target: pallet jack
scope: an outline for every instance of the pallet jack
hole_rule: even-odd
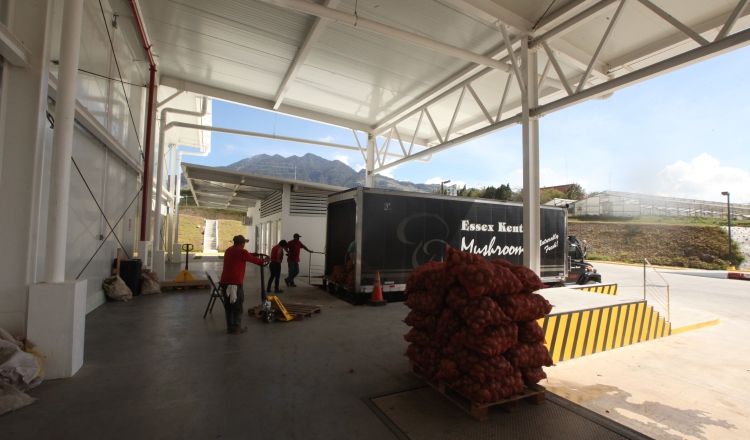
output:
[[[197,281],[188,270],[189,254],[194,248],[193,244],[182,244],[182,250],[185,251],[186,255],[185,269],[181,271],[178,275],[174,280],[176,282],[180,282]]]
[[[260,318],[267,323],[273,323],[276,319],[277,312],[281,321],[290,321],[294,319],[287,311],[277,296],[267,296],[266,291],[265,278],[264,274],[266,265],[267,267],[271,262],[266,262],[261,267],[261,305],[255,308],[256,316]],[[261,254],[256,254],[262,258],[267,258],[269,255]]]

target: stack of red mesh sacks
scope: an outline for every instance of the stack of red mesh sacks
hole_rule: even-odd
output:
[[[344,285],[353,286],[355,273],[354,272],[354,263],[351,259],[344,265],[339,265],[335,266],[333,270],[330,278],[333,283]]]
[[[489,261],[477,255],[448,248],[445,263],[429,263],[414,270],[407,281],[406,292],[408,297],[405,303],[412,310],[403,321],[413,328],[403,337],[410,343],[405,355],[421,367],[427,380],[440,379],[473,401],[480,403],[494,402],[522,392],[524,385],[534,384],[547,377],[541,367],[553,365],[544,341],[544,333],[536,321],[549,313],[552,307],[546,299],[534,292],[545,286],[530,269],[501,260]]]

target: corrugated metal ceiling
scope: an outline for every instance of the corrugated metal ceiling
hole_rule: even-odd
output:
[[[213,87],[266,102],[270,109],[299,49],[303,46],[316,20],[315,16],[256,0],[142,0],[140,4],[162,77]],[[352,127],[371,126],[375,132],[382,126],[483,69],[474,63],[426,47],[324,19],[325,26],[290,84],[281,104],[300,113],[313,110],[324,123],[327,114]],[[511,39],[526,33],[532,40],[601,2],[592,0],[408,0],[334,0],[335,10],[357,16],[485,56],[506,57],[500,25],[508,23]],[[701,46],[647,7],[646,0],[628,0],[587,81],[589,87]],[[486,114],[496,117],[510,72],[494,71],[471,83],[482,105],[466,90],[459,115],[453,116],[462,88],[427,107],[442,138],[453,122],[452,138],[490,124]],[[547,41],[569,83],[576,87],[620,4],[618,0],[567,30]],[[651,3],[712,42],[740,0],[655,0]],[[541,94],[540,105],[567,96],[555,69],[550,67]],[[505,101],[503,118],[520,112],[520,92],[517,81],[513,80]],[[418,111],[398,124],[399,134],[408,144],[420,118]],[[438,137],[425,117],[416,136],[418,144],[436,144]],[[750,26],[750,8],[745,8],[731,33],[737,33]],[[547,52],[538,46],[539,73],[548,65]]]

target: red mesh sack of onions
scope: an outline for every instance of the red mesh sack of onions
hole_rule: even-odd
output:
[[[488,296],[496,297],[501,295],[522,293],[524,287],[521,282],[511,270],[503,265],[497,264],[493,264],[494,276],[495,279],[501,281],[497,283],[495,290],[491,290],[487,292]]]
[[[406,283],[406,290],[408,293],[411,289],[428,291],[432,293],[442,293],[443,289],[444,263],[431,261],[413,270],[409,276]]]
[[[406,325],[418,328],[425,329],[434,334],[437,330],[438,316],[431,314],[427,314],[416,310],[412,310],[407,315],[403,321]]]
[[[486,297],[471,298],[463,308],[458,311],[460,316],[469,328],[476,334],[482,333],[487,326],[496,326],[512,322],[493,299],[485,296]]]
[[[334,268],[331,274],[331,279],[334,283],[341,284],[346,282],[347,274],[345,269],[343,265],[338,265],[334,267]]]
[[[553,364],[551,357],[547,348],[543,343],[535,343],[531,344],[527,343],[519,342],[516,346],[504,353],[505,358],[515,367],[520,368],[547,366],[552,366]]]
[[[467,290],[461,285],[455,285],[447,288],[447,295],[445,299],[445,302],[447,306],[454,310],[459,311],[467,306],[468,302],[471,298],[468,294]]]
[[[433,380],[440,364],[442,357],[439,351],[430,347],[424,347],[413,344],[410,344],[404,354],[406,356],[421,368],[426,379]]]
[[[489,261],[476,254],[460,251],[447,246],[447,250],[445,268],[446,273],[457,276],[458,280],[467,290],[469,296],[475,297],[484,295],[489,292],[502,290],[502,280],[495,278],[495,273],[494,268]]]
[[[421,364],[421,360],[422,354],[424,347],[413,344],[409,344],[406,351],[404,355],[417,364]]]
[[[437,314],[444,308],[445,302],[443,296],[432,294],[426,291],[413,291],[409,293],[408,297],[403,304],[412,309],[429,314]]]
[[[437,331],[438,339],[443,346],[450,341],[451,337],[459,331],[463,327],[463,323],[458,314],[450,309],[444,309],[441,316],[438,320]]]
[[[545,336],[544,331],[537,321],[533,320],[527,321],[517,322],[518,330],[518,338],[519,342],[533,343],[545,341]]]
[[[496,298],[497,303],[506,315],[514,322],[535,320],[542,318],[550,312],[553,306],[543,297],[538,294],[517,294],[513,295],[504,295]]]
[[[522,368],[520,369],[524,383],[528,386],[531,385],[536,384],[542,380],[547,378],[546,374],[541,367],[529,367],[527,368]]]
[[[458,331],[451,339],[452,342],[460,343],[469,348],[477,352],[486,356],[492,356],[501,354],[517,344],[517,326],[513,323],[503,325],[487,327],[482,333],[478,335],[468,328],[464,328]]]
[[[483,356],[458,343],[452,343],[442,349],[444,358],[441,365],[445,364],[448,367],[454,367],[461,373],[470,375],[481,382],[483,382],[489,378],[494,378],[509,375],[513,370],[512,365],[507,361],[503,355],[487,356]],[[446,377],[447,381],[451,377]],[[446,362],[448,360],[453,362]]]
[[[451,382],[459,378],[463,373],[459,370],[457,362],[455,360],[447,358],[442,358],[434,376],[435,379],[443,380],[447,382]]]
[[[423,347],[437,347],[437,341],[434,334],[424,329],[416,328],[411,328],[408,333],[403,336],[406,341],[415,344],[419,345]]]
[[[511,374],[496,378],[490,378],[482,382],[468,375],[466,375],[455,381],[451,385],[454,389],[474,402],[483,403],[495,402],[509,397],[515,394],[523,392],[524,383],[520,371],[514,370]]]
[[[509,269],[522,284],[522,293],[530,293],[545,288],[546,286],[532,270],[522,265],[516,265],[502,259],[497,259],[490,261],[494,264]]]

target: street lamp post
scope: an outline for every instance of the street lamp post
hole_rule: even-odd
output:
[[[725,191],[720,194],[727,196],[727,211],[728,233],[728,245],[729,243],[728,249],[729,253],[728,254],[728,260],[731,267],[732,262],[731,229],[731,222],[730,199],[730,192]]]
[[[452,181],[450,180],[445,180],[447,181],[442,181],[441,184],[441,189],[440,193],[443,194],[444,194],[444,185],[445,183],[449,183]]]

